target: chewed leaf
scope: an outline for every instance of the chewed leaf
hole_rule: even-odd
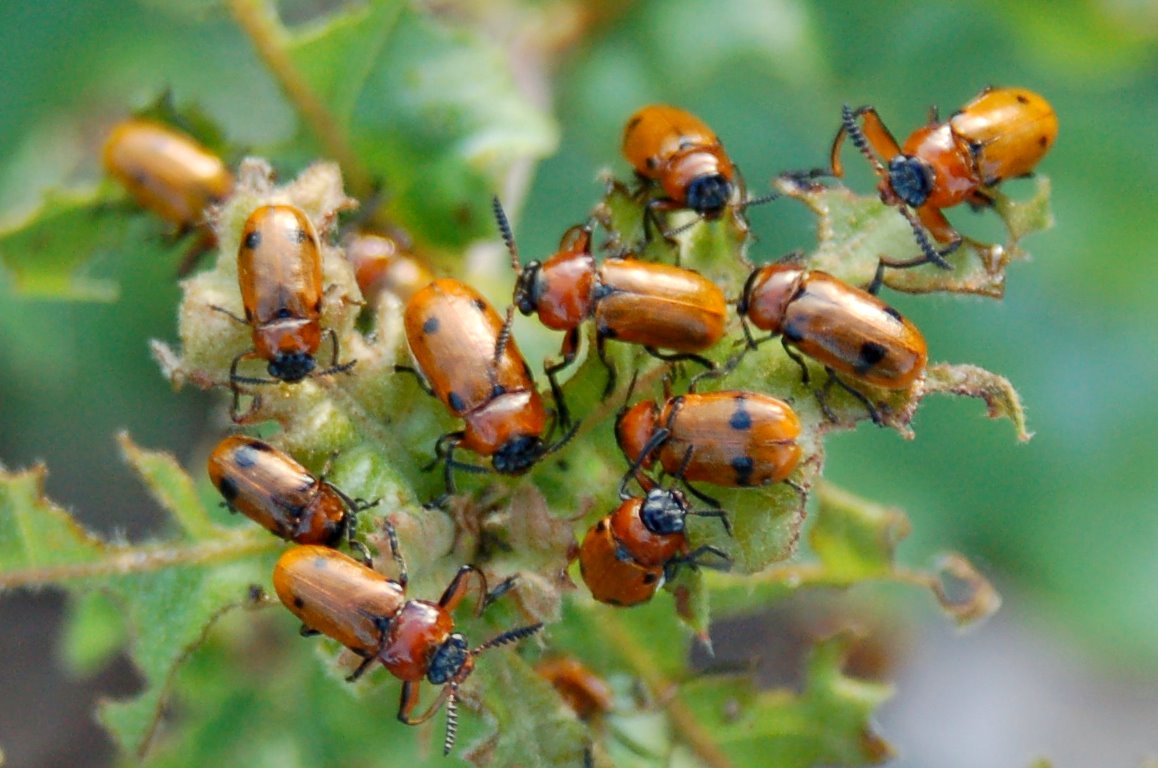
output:
[[[900,510],[872,503],[844,491],[828,483],[821,483],[817,486],[819,506],[816,520],[809,533],[809,543],[833,578],[844,578],[850,581],[889,575],[894,566],[896,545],[908,535],[911,526],[907,517]]]
[[[993,614],[1000,606],[1000,596],[988,581],[961,554],[942,555],[930,570],[912,569],[898,564],[895,555],[896,545],[906,537],[910,529],[908,518],[899,510],[875,504],[823,481],[819,485],[818,506],[808,539],[819,559],[783,564],[745,578],[728,573],[709,573],[704,576],[716,615],[726,615],[750,609],[755,594],[765,603],[782,599],[799,590],[818,587],[849,587],[873,581],[881,581],[918,586],[929,590],[945,612],[959,625],[974,624]]]
[[[679,698],[692,713],[695,726],[711,736],[714,745],[731,765],[773,765],[788,768],[821,765],[851,765],[880,764],[893,755],[892,747],[873,729],[872,720],[875,710],[892,696],[892,686],[849,677],[841,670],[853,638],[848,632],[818,643],[808,659],[803,690],[796,692],[785,690],[754,691],[749,678],[703,677],[688,683],[679,689]]]
[[[974,625],[993,615],[1000,607],[1002,599],[990,582],[961,554],[949,553],[939,557],[934,578],[930,580],[930,586],[942,607],[960,626]]]
[[[111,199],[98,188],[91,190],[49,193],[37,208],[20,220],[0,225],[0,264],[11,273],[16,291],[30,297],[110,302],[118,298],[118,288],[114,283],[86,275],[84,268],[96,253],[113,248],[128,232],[127,217],[101,216],[101,206],[109,203]]]
[[[177,665],[199,644],[206,631],[223,612],[246,602],[250,585],[264,581],[266,568],[257,557],[276,542],[259,530],[226,531],[209,524],[189,480],[168,455],[140,450],[122,435],[122,447],[153,489],[183,522],[182,536],[168,541],[133,544],[108,542],[86,530],[66,511],[43,495],[44,467],[18,472],[0,472],[0,589],[53,585],[82,593],[99,590],[118,607],[133,639],[129,653],[145,681],[143,693],[130,701],[102,706],[102,718],[127,753],[142,754],[147,748],[165,700],[171,676]],[[82,665],[86,660],[73,653],[73,658]]]
[[[1008,418],[1014,426],[1019,441],[1026,442],[1034,435],[1026,429],[1026,419],[1019,395],[1007,379],[976,366],[964,365],[936,364],[929,366],[924,388],[927,393],[948,393],[981,398],[987,403],[989,418]]]
[[[895,262],[910,261],[922,257],[909,223],[894,207],[885,205],[877,197],[857,195],[844,187],[802,189],[792,185],[782,185],[782,191],[802,201],[818,215],[818,248],[807,256],[808,266],[833,274],[854,285],[865,286],[872,281],[880,257]],[[986,244],[967,239],[947,260],[954,268],[947,271],[931,264],[909,269],[885,269],[884,283],[893,289],[911,293],[946,292],[983,295],[998,298],[1004,295],[1005,269],[1012,259],[1025,257],[1019,243],[1025,236],[1048,228],[1053,221],[1049,206],[1050,188],[1047,178],[1039,177],[1035,194],[1028,200],[1014,202],[998,193],[995,209],[1006,225],[1009,240],[1004,244]]]
[[[193,538],[208,538],[219,534],[223,531],[213,523],[198,497],[192,480],[171,454],[143,450],[134,443],[126,432],[118,434],[118,441],[126,460],[143,479],[154,498],[178,523],[186,534]]]

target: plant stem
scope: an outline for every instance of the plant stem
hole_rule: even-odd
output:
[[[105,557],[90,562],[40,566],[7,571],[0,576],[0,590],[60,583],[65,581],[148,572],[177,566],[208,563],[220,559],[234,559],[274,548],[278,542],[270,536],[247,533],[185,547],[169,545],[110,547]]]
[[[611,612],[606,612],[598,619],[606,640],[619,652],[653,693],[659,693],[669,689],[675,684],[667,679],[654,663],[650,652],[639,644],[636,639],[624,626],[621,620]],[[669,697],[665,705],[668,716],[674,726],[679,739],[695,752],[709,768],[731,768],[732,763],[692,712],[677,697]]]
[[[228,5],[235,20],[252,41],[259,55],[286,95],[329,155],[339,163],[345,176],[347,186],[355,197],[366,198],[372,194],[373,188],[370,174],[359,160],[348,140],[344,131],[292,61],[285,47],[286,32],[269,0],[228,0]]]

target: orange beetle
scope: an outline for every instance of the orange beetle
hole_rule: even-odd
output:
[[[240,393],[238,384],[296,383],[310,375],[319,376],[349,371],[356,361],[338,364],[339,344],[336,332],[327,329],[333,345],[331,367],[315,372],[315,358],[324,335],[320,323],[323,294],[322,264],[316,232],[305,213],[291,205],[268,205],[257,208],[245,221],[238,253],[238,277],[245,314],[244,320],[219,307],[214,308],[251,327],[253,348],[236,356],[230,366],[230,381],[234,396],[232,410],[235,421],[244,419],[238,413]],[[240,361],[253,358],[266,360],[270,378],[241,376],[238,372]],[[255,399],[253,411],[259,406]]]
[[[536,664],[535,671],[552,685],[566,704],[572,709],[580,720],[587,721],[611,711],[614,701],[613,693],[608,684],[574,657],[565,656],[546,659]]]
[[[729,534],[731,529],[724,510],[692,510],[680,490],[657,487],[645,479],[641,480],[646,490],[646,497],[631,496],[626,487],[629,476],[637,475],[638,461],[620,483],[620,505],[609,515],[601,519],[589,529],[580,546],[578,558],[582,578],[597,601],[619,606],[633,606],[650,600],[666,579],[671,578],[680,566],[699,566],[704,555],[711,554],[729,562],[727,554],[715,546],[705,545],[691,551],[685,532],[686,516],[691,515],[718,517]]]
[[[202,223],[202,214],[206,207],[220,201],[230,194],[234,179],[223,161],[189,136],[164,124],[145,119],[132,119],[121,122],[113,128],[105,143],[102,158],[105,169],[124,186],[138,204],[184,230]]]
[[[204,210],[229,196],[235,180],[223,161],[188,135],[161,123],[143,119],[131,119],[119,123],[110,133],[103,148],[102,159],[105,170],[124,187],[138,204],[176,226],[179,236],[199,227],[199,235],[186,254],[178,270],[178,275],[187,275],[200,255],[217,245],[215,234],[204,219]]]
[[[434,276],[428,267],[412,253],[408,249],[399,238],[391,235],[367,231],[356,233],[345,242],[345,253],[353,268],[358,286],[367,301],[372,302],[384,293],[389,293],[404,303],[421,289],[433,281]]]
[[[889,266],[903,267],[932,262],[951,269],[944,257],[958,247],[962,239],[941,211],[966,201],[976,207],[993,205],[990,191],[1005,179],[1029,174],[1054,144],[1058,130],[1057,117],[1051,105],[1039,95],[1024,88],[987,88],[943,123],[933,107],[928,124],[914,131],[900,147],[871,105],[853,109],[844,105],[841,125],[830,152],[833,175],[843,175],[839,155],[846,133],[882,179],[878,188],[883,202],[898,206],[912,227],[924,257],[912,262],[888,262]],[[939,251],[927,240],[922,224],[939,242],[949,244]]]
[[[737,308],[750,349],[756,346],[749,324],[770,333],[769,339],[780,335],[785,351],[801,367],[805,384],[808,380],[807,368],[795,349],[821,363],[830,376],[824,388],[817,394],[826,415],[835,420],[823,396],[834,382],[858,399],[866,406],[875,423],[880,423],[880,414],[867,397],[835,375],[842,373],[867,384],[891,390],[907,389],[924,373],[927,360],[927,345],[921,332],[897,311],[872,294],[851,286],[824,272],[807,270],[790,262],[778,262],[755,269],[748,278]]]
[[[616,424],[617,440],[628,461],[647,470],[658,460],[666,473],[680,478],[694,494],[714,504],[691,486],[691,482],[704,481],[723,486],[745,487],[766,485],[786,480],[799,462],[802,452],[796,441],[802,431],[799,419],[789,405],[771,396],[748,391],[719,391],[705,394],[692,393],[667,399],[662,406],[652,401],[641,402],[619,414]]]
[[[686,111],[672,106],[655,104],[642,107],[627,120],[621,151],[640,177],[658,184],[666,197],[649,202],[649,213],[661,209],[691,209],[704,218],[713,219],[719,217],[735,194],[738,180],[735,167],[714,132],[701,119]]]
[[[494,470],[503,474],[521,474],[545,456],[562,447],[574,429],[553,445],[544,444],[543,436],[548,427],[548,414],[530,371],[510,333],[509,325],[477,291],[460,281],[439,278],[413,296],[404,309],[404,324],[407,341],[418,371],[400,366],[396,370],[417,372],[431,394],[437,397],[454,416],[464,419],[464,430],[440,436],[436,444],[436,459],[445,461],[445,476],[448,495],[454,493],[453,468],[479,469],[453,460],[453,451],[460,446],[481,456],[491,457]],[[558,423],[568,426],[567,412],[553,374],[549,374],[559,413]]]
[[[225,437],[215,448],[208,459],[209,476],[231,510],[242,513],[280,538],[300,544],[315,544],[333,547],[344,539],[369,564],[370,558],[365,546],[356,540],[357,514],[373,504],[351,498],[324,479],[316,477],[289,455],[258,439],[240,435]]]
[[[617,372],[605,356],[604,341],[609,339],[643,346],[650,354],[664,360],[693,360],[711,369],[714,363],[696,353],[709,349],[723,337],[728,313],[726,299],[720,287],[693,270],[632,259],[608,259],[597,265],[591,252],[591,225],[572,227],[563,237],[559,250],[545,262],[532,261],[523,268],[509,223],[497,197],[493,202],[496,218],[518,276],[514,293],[514,303],[525,316],[537,313],[541,322],[550,329],[567,331],[561,350],[563,359],[547,369],[552,375],[575,361],[582,323],[590,318],[596,323],[598,355],[610,374],[604,394],[613,391]],[[674,354],[660,353],[660,349],[674,350]]]
[[[403,681],[398,719],[409,726],[427,721],[446,702],[448,719],[443,753],[448,755],[454,744],[457,726],[456,704],[459,686],[472,674],[477,656],[493,647],[518,641],[542,629],[541,622],[510,630],[472,649],[456,628],[451,614],[467,594],[472,576],[477,580],[480,594],[477,613],[514,586],[512,577],[488,593],[484,574],[471,566],[463,565],[437,602],[406,599],[407,573],[392,527],[386,528],[400,572],[395,581],[333,549],[311,545],[291,547],[278,560],[273,574],[274,588],[284,605],[303,622],[302,634],[326,634],[364,659],[347,680],[354,681],[375,661],[380,661],[391,674]],[[419,685],[424,678],[442,690],[423,715],[413,715],[419,700]]]

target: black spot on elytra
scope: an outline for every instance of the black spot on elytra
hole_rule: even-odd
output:
[[[654,171],[660,166],[660,162],[658,158],[654,156],[649,156],[646,161],[646,166],[650,171]]]
[[[782,334],[784,338],[791,342],[800,342],[805,338],[805,334],[803,331],[795,322],[789,321],[782,327]]]
[[[891,306],[886,305],[883,310],[887,314],[895,319],[899,322],[903,322],[903,317],[900,312]]]
[[[300,609],[304,608],[305,604],[304,600],[295,594],[293,597],[293,603],[296,608]]]
[[[745,431],[750,429],[752,425],[752,420],[751,416],[744,407],[742,399],[738,399],[737,407],[729,419],[728,425],[731,429],[739,431]]]
[[[472,303],[475,308],[481,312],[485,313],[487,309],[487,305],[485,301],[480,298],[472,298]]]
[[[244,239],[244,247],[251,250],[258,248],[262,241],[262,237],[261,232],[256,230],[248,233]]]
[[[1038,142],[1040,147],[1044,148],[1049,145],[1049,139],[1045,134],[1039,137]]]
[[[437,316],[429,316],[424,322],[422,326],[422,332],[428,335],[432,335],[438,332],[440,328],[440,322]]]
[[[448,403],[452,410],[457,412],[461,412],[465,410],[465,402],[461,396],[457,392],[451,391],[447,396]]]
[[[636,115],[630,119],[626,127],[625,132],[626,134],[630,134],[640,123],[643,119],[641,115]]]
[[[218,484],[218,488],[224,499],[228,502],[232,502],[238,495],[239,489],[236,483],[230,477],[223,477]]]
[[[309,234],[303,228],[295,228],[291,233],[291,240],[299,244],[311,241]]]
[[[1030,100],[1023,94],[1018,93],[1016,99],[1019,103],[1024,105],[1030,103]]]
[[[887,349],[878,343],[869,341],[862,344],[859,354],[859,358],[855,368],[860,373],[864,373],[870,370],[885,357],[887,353]]]
[[[644,584],[649,586],[655,583],[658,579],[658,575],[651,572],[644,573],[644,575],[642,580]]]
[[[270,447],[262,443],[257,443],[243,445],[236,450],[233,456],[233,460],[237,467],[242,468],[248,468],[253,466],[258,460],[257,454],[260,452],[270,452]]]
[[[741,487],[750,485],[754,469],[754,460],[748,456],[741,456],[733,459],[730,463],[732,468],[736,474],[736,484]]]

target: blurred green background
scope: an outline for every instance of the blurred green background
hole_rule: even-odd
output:
[[[755,190],[781,170],[823,165],[842,103],[872,103],[901,137],[923,122],[930,103],[950,112],[988,83],[1026,86],[1047,96],[1060,115],[1060,140],[1040,168],[1052,181],[1056,227],[1023,243],[1035,258],[1010,268],[1006,300],[888,295],[925,332],[933,360],[974,363],[1009,377],[1023,397],[1035,439],[1019,446],[1008,423],[987,421],[977,400],[933,399],[919,411],[912,443],[868,426],[829,441],[828,477],[870,498],[905,508],[915,529],[901,556],[917,564],[944,548],[963,551],[993,577],[1008,599],[996,623],[963,640],[948,637],[922,594],[912,598],[917,618],[935,623],[928,642],[978,643],[976,635],[1013,639],[1009,648],[988,640],[993,659],[1043,646],[1130,711],[1158,717],[1155,695],[1133,697],[1139,684],[1158,689],[1158,471],[1158,354],[1157,153],[1151,130],[1158,118],[1158,5],[1132,1],[964,2],[649,1],[632,3],[531,3],[536,14],[584,8],[592,25],[560,55],[551,98],[562,129],[561,150],[538,167],[520,216],[520,245],[527,256],[549,253],[564,228],[584,218],[602,191],[594,175],[602,167],[625,171],[617,149],[623,118],[644,102],[667,101],[693,110],[713,126]],[[151,222],[138,216],[141,250],[94,253],[86,273],[119,283],[120,301],[98,304],[27,300],[0,276],[0,462],[16,468],[44,459],[50,468],[48,492],[96,528],[136,539],[155,531],[159,517],[119,458],[112,435],[126,427],[139,443],[191,457],[221,428],[220,398],[187,391],[174,396],[147,354],[148,338],[173,339],[178,291]],[[109,123],[170,85],[182,101],[198,102],[238,146],[273,147],[295,131],[294,119],[240,33],[207,3],[173,3],[206,12],[204,20],[168,12],[162,2],[44,0],[0,5],[0,216],[9,220],[47,188],[99,178],[94,149]],[[98,738],[82,714],[92,690],[75,688],[52,673],[57,597],[42,595],[0,598],[0,682],[5,689],[0,740],[13,764],[61,764],[75,740]],[[765,259],[816,242],[809,215],[788,201],[752,210],[755,257]],[[35,733],[36,702],[55,693],[82,701],[58,706],[51,737]],[[949,211],[961,231],[983,238],[998,233],[995,216]],[[849,153],[849,186],[869,193],[874,180]],[[284,11],[305,18],[327,3],[295,2]],[[968,766],[910,743],[932,764]],[[1031,754],[996,754],[1003,764],[1025,765]],[[1158,754],[1158,736],[1129,749]],[[1016,182],[1008,193],[1029,195],[1030,183]],[[438,3],[471,16],[471,4]],[[1046,738],[1039,753],[1056,754]]]

